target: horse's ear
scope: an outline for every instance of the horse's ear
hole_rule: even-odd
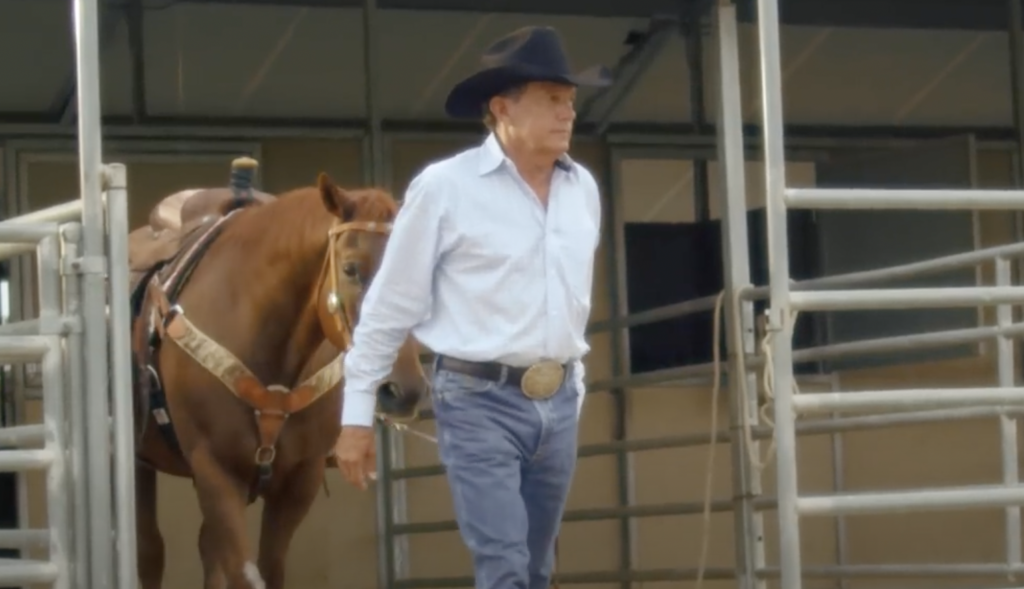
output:
[[[355,203],[350,194],[340,187],[336,185],[330,177],[325,173],[321,172],[318,177],[318,187],[325,207],[329,212],[343,220],[348,220],[355,214]]]

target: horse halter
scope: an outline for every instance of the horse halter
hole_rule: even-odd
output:
[[[354,221],[342,222],[336,220],[328,232],[328,253],[325,259],[325,266],[314,297],[318,298],[324,278],[328,281],[329,288],[326,302],[327,310],[334,320],[334,326],[344,341],[332,343],[347,351],[351,344],[354,327],[341,293],[341,279],[338,266],[337,255],[338,244],[343,236],[350,231],[356,231],[374,233],[382,235],[389,235],[393,226],[390,222],[367,221]],[[359,287],[363,286],[360,280]],[[359,280],[358,275],[355,280]]]

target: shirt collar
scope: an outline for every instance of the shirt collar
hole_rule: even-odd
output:
[[[488,136],[479,149],[479,171],[480,175],[485,175],[495,170],[509,160],[502,149],[493,131]],[[575,163],[567,154],[563,154],[555,163],[556,167],[568,173],[573,173],[575,170]]]

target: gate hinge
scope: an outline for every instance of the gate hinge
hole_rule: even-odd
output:
[[[47,335],[66,336],[72,334],[78,334],[82,333],[82,329],[81,322],[78,317],[72,316],[59,315],[50,317],[39,317],[39,330],[41,335]]]
[[[88,274],[92,274],[107,275],[107,260],[104,256],[83,257],[65,260],[64,266],[61,272],[66,275],[73,274],[81,275]]]

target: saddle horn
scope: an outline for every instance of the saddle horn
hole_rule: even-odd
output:
[[[251,157],[243,156],[233,160],[231,166],[230,184],[237,197],[242,192],[251,192],[254,177],[259,165],[257,161]]]
[[[255,200],[255,196],[253,190],[253,180],[259,165],[256,159],[246,156],[233,159],[231,166],[231,171],[229,183],[233,194],[233,199],[226,210],[241,207]]]

